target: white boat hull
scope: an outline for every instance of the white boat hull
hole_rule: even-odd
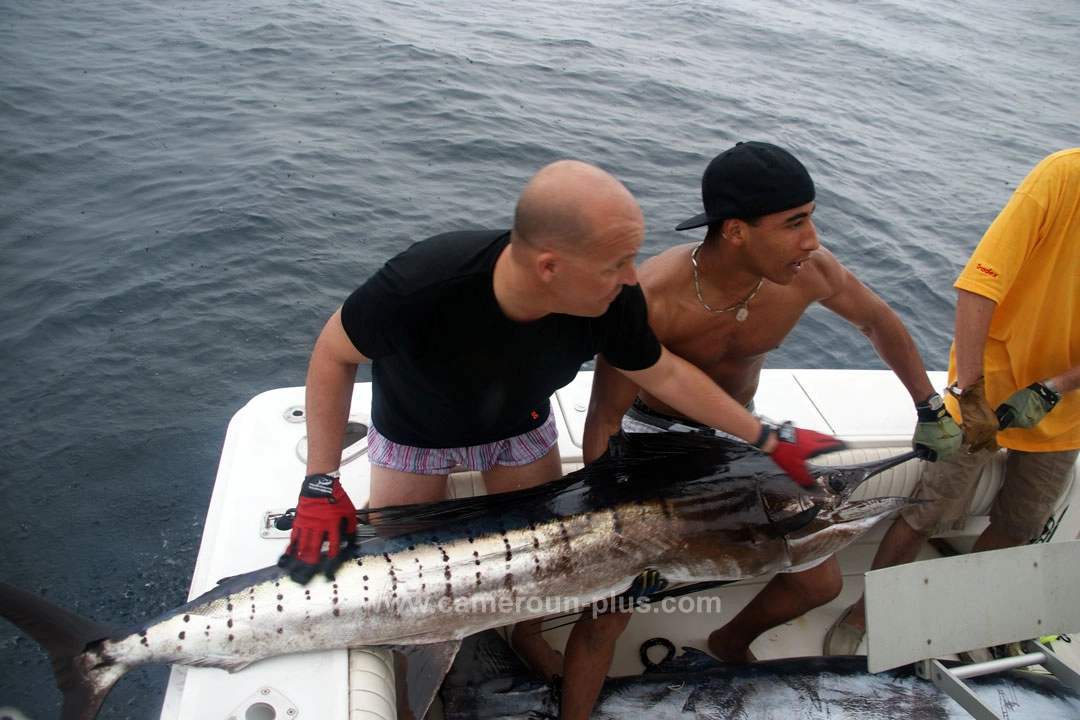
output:
[[[191,587],[192,598],[213,587],[219,579],[274,563],[286,547],[287,533],[274,529],[271,518],[294,504],[306,447],[302,388],[285,388],[262,393],[235,414],[228,430]],[[163,707],[162,720],[199,720],[210,717],[244,717],[247,710],[261,704],[268,717],[335,718],[355,717],[395,718],[393,676],[387,651],[361,652],[339,650],[271,658],[232,675],[217,669],[174,667]],[[829,464],[863,462],[907,451],[916,415],[906,390],[890,371],[765,370],[755,400],[756,410],[765,417],[832,434],[846,440],[850,449],[820,459]],[[770,576],[762,576],[702,594],[680,598],[673,612],[637,613],[619,642],[610,675],[636,675],[643,670],[638,650],[646,639],[662,635],[677,645],[704,648],[708,632],[728,621],[758,592]],[[862,579],[887,523],[883,523],[837,556],[846,582],[838,599],[758,638],[751,649],[761,660],[820,655],[823,633],[843,609],[863,592]],[[592,373],[585,371],[555,395],[560,452],[567,472],[581,467],[581,444]],[[983,476],[966,529],[951,534],[948,540],[964,551],[987,523],[986,515],[1001,482],[1000,462]],[[911,461],[868,481],[854,497],[909,495],[918,478],[921,461]],[[367,500],[370,471],[362,439],[345,449],[341,481],[358,506]],[[1065,512],[1080,494],[1075,468],[1073,480],[1055,512],[1053,541],[1080,538],[1080,510]],[[478,473],[462,472],[454,475],[447,492],[453,497],[484,492]],[[366,422],[370,404],[370,383],[355,386],[351,418],[360,425]],[[561,647],[570,629],[560,628],[546,633],[553,646]],[[930,373],[936,387],[945,387],[945,372]],[[937,555],[929,548],[923,557]]]

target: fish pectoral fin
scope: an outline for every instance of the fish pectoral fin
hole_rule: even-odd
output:
[[[867,518],[878,517],[910,505],[924,504],[933,500],[922,498],[900,497],[888,496],[850,502],[838,508],[829,515],[829,521],[835,524],[860,521]]]
[[[240,659],[232,655],[218,655],[208,654],[198,657],[193,657],[184,661],[185,665],[196,667],[209,667],[218,668],[226,670],[230,673],[236,673],[252,664],[253,660]]]
[[[388,646],[395,651],[405,656],[407,662],[405,676],[408,706],[416,718],[425,717],[439,689],[462,645],[461,639],[443,642],[421,645],[399,646]]]
[[[822,509],[822,505],[815,505],[792,516],[765,525],[758,531],[762,536],[770,538],[781,537],[797,531],[805,527],[815,520]]]

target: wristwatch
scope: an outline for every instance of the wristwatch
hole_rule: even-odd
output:
[[[963,390],[957,383],[958,382],[954,382],[946,388],[947,392],[958,398],[962,396]]]

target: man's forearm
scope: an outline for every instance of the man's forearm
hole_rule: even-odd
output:
[[[626,374],[643,388],[687,417],[723,431],[755,445],[762,435],[762,423],[742,405],[723,390],[700,369],[665,349],[659,361],[651,368]],[[775,440],[770,439],[769,443],[775,447]]]
[[[909,333],[898,316],[890,311],[888,319],[866,332],[876,352],[908,390],[913,402],[919,403],[937,391],[928,378],[925,365]]]
[[[997,306],[995,302],[989,298],[964,290],[959,290],[956,308],[954,339],[957,373],[957,384],[962,388],[970,385],[984,376],[984,352],[993,314]]]
[[[317,339],[310,358],[305,387],[305,411],[307,431],[307,474],[327,473],[338,469],[351,403],[354,382],[358,365],[354,360],[367,360],[353,348],[342,327],[339,310],[330,319]]]
[[[337,470],[340,464],[342,446],[351,405],[351,400],[357,365],[343,365],[319,360],[313,356],[307,379],[305,393],[305,409],[307,432],[307,474],[325,473]]]
[[[1060,394],[1064,395],[1077,389],[1080,388],[1080,364],[1060,374],[1047,379],[1051,380]]]
[[[621,429],[621,422],[601,422],[587,418],[583,436],[583,461],[587,464],[602,456],[607,448],[609,438]]]
[[[586,464],[601,456],[606,450],[609,438],[620,430],[622,417],[629,408],[638,392],[638,386],[622,373],[617,371],[601,357],[597,357],[583,437],[583,459]]]

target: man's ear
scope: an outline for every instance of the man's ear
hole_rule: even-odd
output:
[[[722,237],[728,242],[736,247],[742,247],[746,241],[746,223],[740,219],[734,218],[724,219],[722,226]]]
[[[561,260],[556,252],[548,250],[538,253],[534,260],[538,275],[543,282],[551,282],[558,273],[560,266]]]

